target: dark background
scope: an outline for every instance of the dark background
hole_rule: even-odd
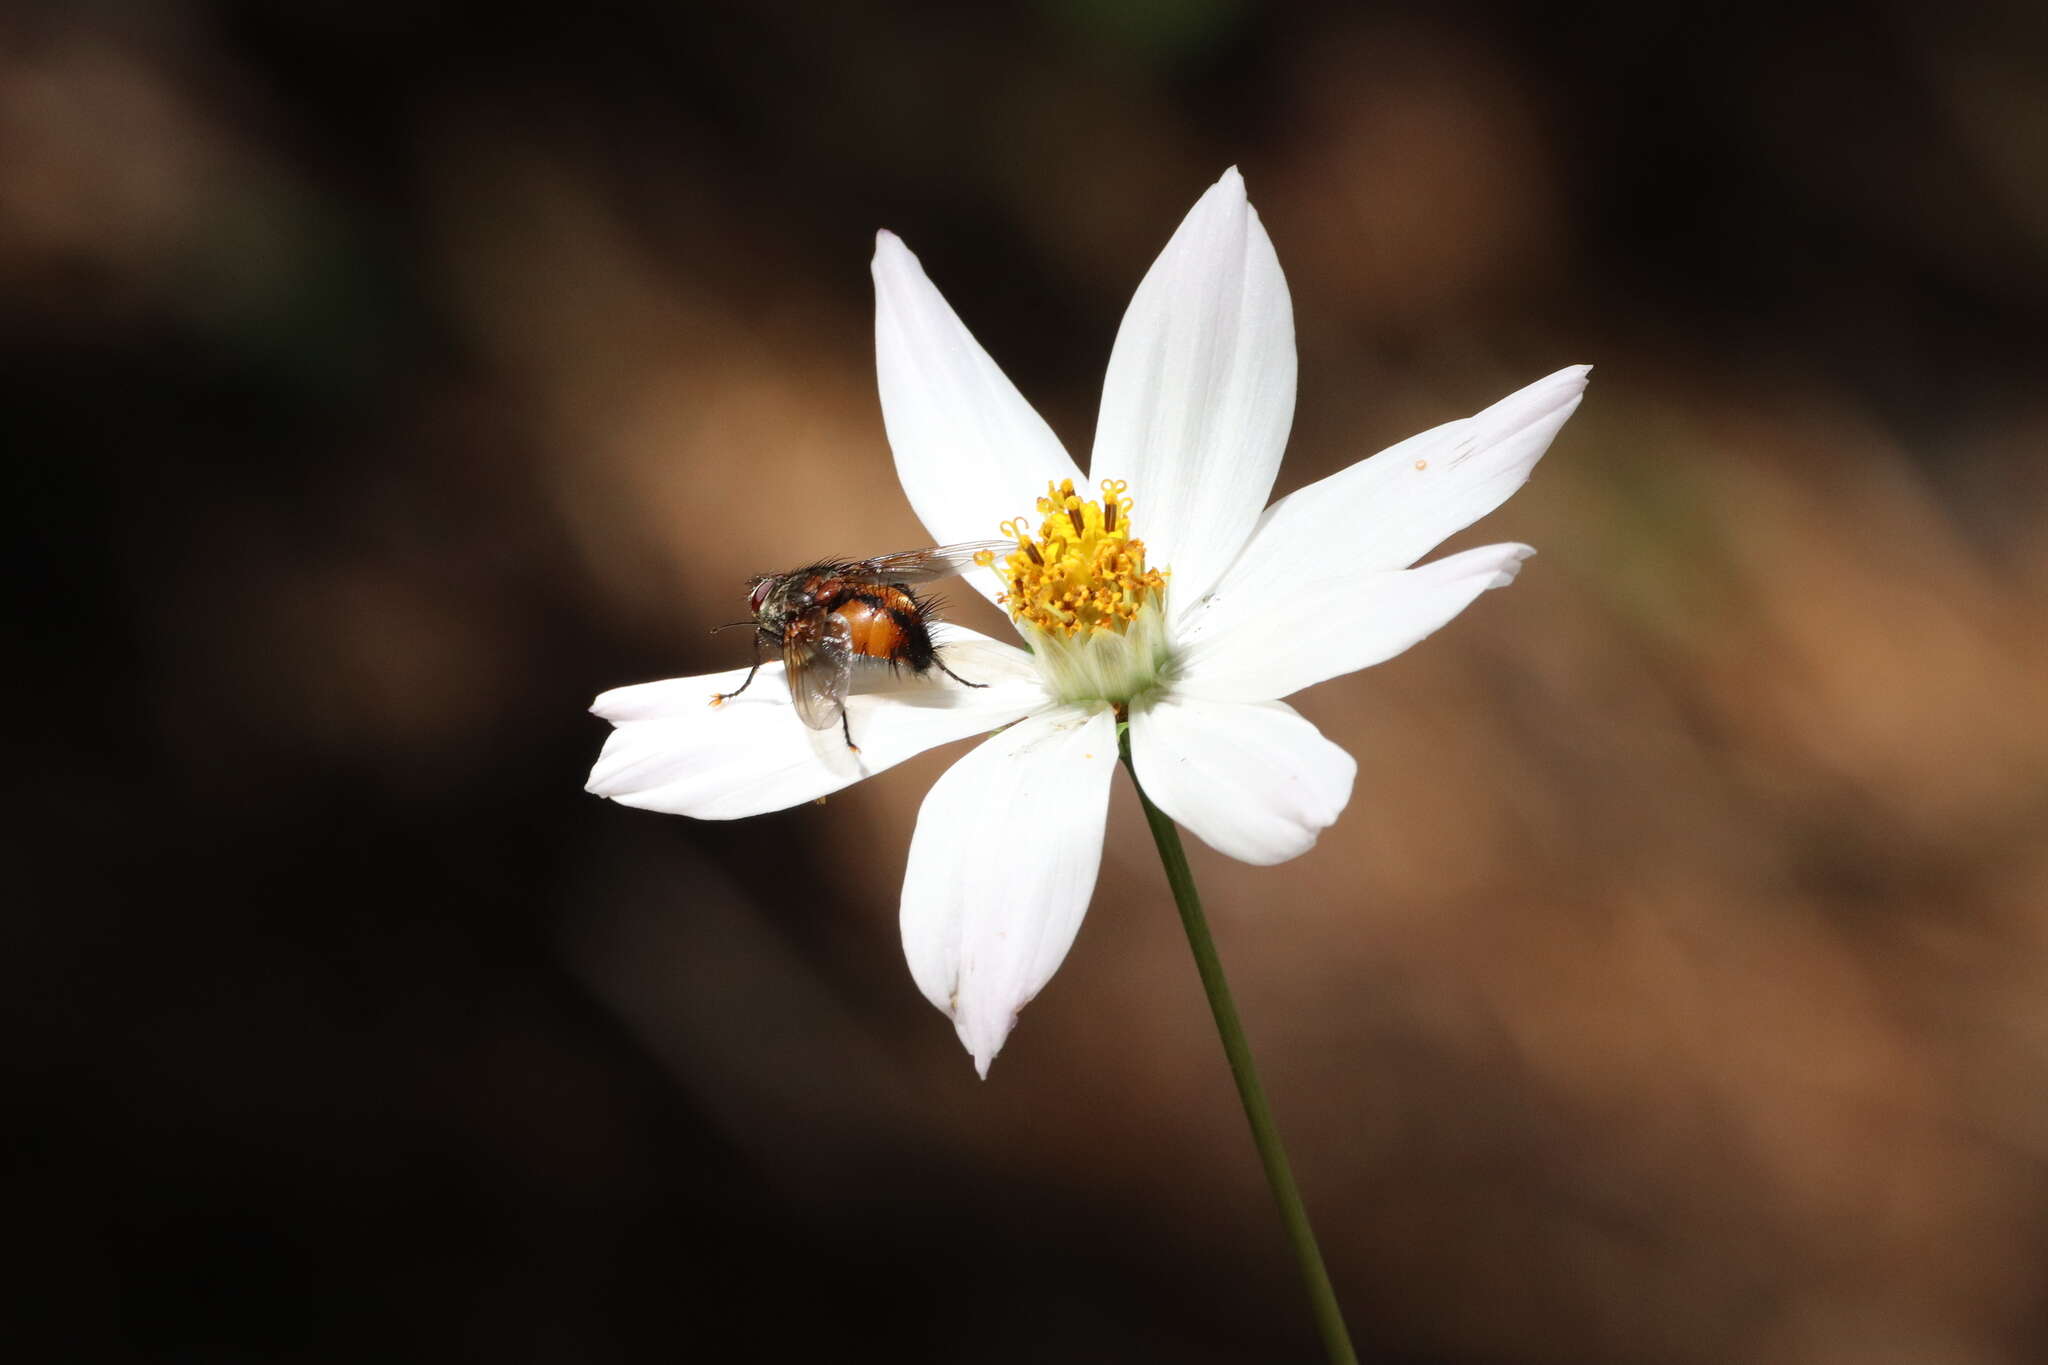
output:
[[[1312,854],[1277,870],[1194,856],[1355,1334],[1379,1360],[2016,1363],[2048,1352],[2048,644],[2048,26],[2038,5],[1333,4],[524,6],[354,3],[15,5],[0,15],[0,382],[16,757],[6,784],[18,888],[3,919],[11,1242],[35,1263],[9,1334],[50,1333],[49,1360],[1311,1360],[1314,1341],[1156,864],[1122,791],[1089,924],[984,1085],[901,966],[894,903],[917,801],[953,753],[928,755],[819,807],[717,826],[610,807],[579,791],[604,730],[583,708],[610,685],[727,667],[748,574],[924,540],[894,484],[873,389],[867,260],[876,227],[893,227],[1071,448],[1086,450],[1101,370],[1128,294],[1185,210],[1228,164],[1241,165],[1294,288],[1302,388],[1282,492],[1574,361],[1598,365],[1590,396],[1527,491],[1455,545],[1526,539],[1543,551],[1518,582],[1403,659],[1297,700],[1362,766],[1353,805]]]

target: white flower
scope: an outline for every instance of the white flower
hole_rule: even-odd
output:
[[[1233,168],[1199,200],[1136,291],[1109,361],[1089,480],[956,316],[897,237],[880,233],[875,258],[879,387],[888,437],[908,500],[937,544],[1012,536],[1018,552],[966,580],[1010,611],[1029,651],[955,627],[942,627],[943,658],[981,690],[874,670],[846,702],[857,755],[832,731],[810,730],[794,714],[776,663],[743,695],[715,708],[708,699],[737,687],[744,670],[614,689],[592,707],[615,724],[588,789],[632,806],[718,820],[777,810],[828,794],[933,746],[996,730],[937,780],[920,809],[900,905],[905,952],[916,983],[953,1023],[983,1076],[1018,1016],[1067,954],[1095,887],[1122,714],[1139,780],[1158,807],[1217,851],[1254,864],[1276,864],[1304,853],[1347,804],[1357,763],[1278,698],[1393,657],[1444,625],[1486,590],[1510,583],[1530,547],[1493,545],[1407,567],[1514,493],[1581,399],[1589,367],[1562,369],[1471,417],[1434,428],[1266,507],[1294,411],[1296,364],[1290,297],[1272,246]]]

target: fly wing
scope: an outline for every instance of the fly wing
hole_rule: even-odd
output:
[[[874,582],[910,586],[938,581],[956,576],[975,566],[975,556],[985,551],[993,554],[998,562],[1017,548],[1016,542],[1004,538],[921,549],[874,557],[848,566],[851,574]]]
[[[814,730],[826,730],[840,723],[853,665],[850,625],[836,614],[800,618],[785,630],[783,646],[786,677],[793,706],[804,723]]]

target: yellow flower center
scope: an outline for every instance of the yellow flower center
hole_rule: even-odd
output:
[[[1001,532],[1017,542],[1017,548],[999,561],[990,550],[977,555],[977,562],[996,571],[1007,589],[998,599],[1031,640],[1055,692],[1068,701],[1098,700],[1125,703],[1157,683],[1167,670],[1161,602],[1166,588],[1166,574],[1146,566],[1144,543],[1132,536],[1126,482],[1105,479],[1100,501],[1081,498],[1069,480],[1053,485],[1036,501],[1040,522],[1035,534],[1026,518],[1002,523]]]
[[[1042,523],[1035,538],[1023,518],[1001,524],[1002,533],[1018,541],[1018,548],[1004,559],[998,572],[1009,589],[998,599],[1018,622],[1071,639],[1084,634],[1126,631],[1152,598],[1165,590],[1164,575],[1146,568],[1144,543],[1131,537],[1129,515],[1133,500],[1123,496],[1128,486],[1124,481],[1104,481],[1102,501],[1082,499],[1067,479],[1036,501]],[[984,551],[976,559],[985,566],[995,567],[994,552]]]

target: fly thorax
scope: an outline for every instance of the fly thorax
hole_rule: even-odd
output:
[[[1124,706],[1167,682],[1171,664],[1164,614],[1166,573],[1147,567],[1144,543],[1132,536],[1129,514],[1133,505],[1123,481],[1103,481],[1100,501],[1080,498],[1070,480],[1053,485],[1037,501],[1037,526],[1029,518],[1002,523],[1001,532],[1016,542],[1016,549],[1001,559],[985,550],[976,561],[996,571],[1006,587],[999,599],[1028,640],[1052,693],[1064,702],[1106,701]]]

